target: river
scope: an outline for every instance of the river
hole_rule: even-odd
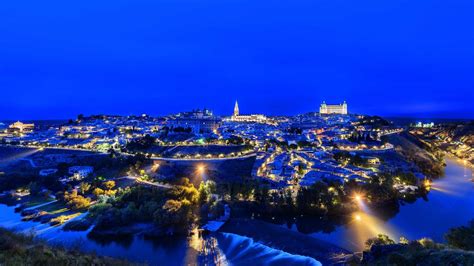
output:
[[[402,236],[410,240],[421,239],[419,238],[427,237],[439,242],[444,242],[444,235],[450,228],[465,225],[474,218],[474,183],[470,181],[473,177],[472,169],[459,160],[448,158],[446,162],[444,177],[434,181],[431,190],[426,199],[418,199],[416,202],[402,206],[396,216],[386,221],[381,218],[377,213],[372,213],[369,209],[358,213],[360,220],[354,221],[347,225],[338,227],[334,232],[328,233],[316,233],[311,235],[315,237],[335,244],[352,251],[357,251],[363,249],[365,240],[380,233],[386,234],[396,241]]]
[[[338,227],[332,233],[315,233],[311,236],[333,243],[346,249],[356,251],[361,249],[365,240],[379,233],[385,233],[397,240],[401,235],[411,240],[426,237],[442,242],[444,234],[449,228],[466,224],[470,220],[474,218],[474,184],[470,180],[472,176],[472,170],[456,160],[448,159],[444,177],[434,182],[432,191],[428,195],[426,200],[419,199],[414,203],[401,206],[400,211],[396,216],[386,221],[382,220],[368,209],[364,209],[360,221],[355,221],[347,225]],[[14,212],[14,208],[0,205],[0,226],[26,232],[33,230],[42,238],[54,242],[61,242],[67,245],[80,247],[84,250],[107,256],[117,257],[139,262],[147,262],[153,265],[158,265],[164,262],[168,265],[184,265],[201,261],[197,254],[197,250],[202,250],[202,242],[195,238],[187,239],[183,238],[151,241],[137,236],[121,241],[105,242],[99,243],[86,237],[87,232],[64,232],[59,228],[33,222],[22,222],[19,214]],[[321,265],[318,261],[307,257],[290,254],[255,242],[249,238],[227,233],[217,233],[212,239],[211,244],[212,248],[211,260],[218,264],[243,265],[247,264],[282,265]]]

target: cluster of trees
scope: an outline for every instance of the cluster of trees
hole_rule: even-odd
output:
[[[358,121],[360,125],[365,125],[370,126],[374,128],[380,128],[388,126],[392,125],[391,124],[390,122],[386,120],[379,116],[365,116]]]
[[[109,229],[115,227],[128,225],[137,222],[148,222],[152,221],[154,212],[164,203],[164,191],[138,186],[131,188],[127,188],[117,193],[115,197],[111,197],[94,205],[89,211],[89,217],[95,220],[97,229]]]
[[[33,193],[39,192],[43,188],[45,188],[54,191],[58,191],[63,188],[62,184],[58,180],[58,175],[48,176],[38,176],[36,168],[34,173],[27,170],[19,172],[7,173],[0,175],[0,191],[4,191],[21,188],[28,188],[33,189]]]
[[[240,145],[244,144],[244,139],[242,137],[234,135],[231,135],[227,140],[226,138],[226,142],[227,144]]]
[[[111,180],[110,180],[102,183],[101,186],[96,186],[92,191],[93,195],[98,198],[99,196],[103,195],[110,196],[114,196],[117,192],[118,191],[114,189],[115,187],[115,181]]]
[[[303,130],[300,128],[291,127],[287,129],[287,132],[293,134],[299,135],[302,134]]]
[[[447,242],[448,247],[452,248],[456,248],[468,251],[474,251],[474,220],[471,220],[467,226],[463,226],[452,228],[445,234],[445,238]],[[366,249],[370,250],[372,246],[376,246],[391,245],[395,244],[395,241],[389,238],[387,235],[379,234],[377,237],[371,238],[366,241]],[[429,248],[444,248],[447,246],[442,244],[438,244],[427,238],[422,239],[415,241],[419,243],[424,247]],[[411,243],[405,238],[401,236],[399,243],[405,245]]]
[[[351,180],[343,184],[339,181],[335,180],[321,180],[308,187],[300,187],[296,193],[290,189],[277,189],[271,190],[267,184],[254,181],[226,183],[220,183],[217,189],[217,193],[234,204],[245,206],[252,208],[251,211],[255,212],[279,215],[288,215],[295,216],[303,214],[312,215],[326,215],[337,216],[341,214],[347,213],[356,208],[353,196],[357,194],[362,194],[375,207],[387,207],[386,215],[391,215],[398,210],[399,204],[399,195],[397,190],[393,188],[393,176],[385,173],[380,173],[370,177],[366,183],[359,183],[354,180]]]
[[[417,185],[418,183],[418,178],[411,172],[398,172],[394,174],[400,183],[406,184],[409,185]]]
[[[268,139],[264,146],[266,151],[272,146],[275,146],[280,148],[284,150],[295,150],[299,148],[312,147],[318,144],[312,143],[306,140],[299,140],[295,145],[294,143],[290,144],[289,145],[287,141],[279,141],[275,139],[270,139],[269,141]]]
[[[152,147],[156,142],[156,138],[153,137],[148,134],[143,137],[132,141],[130,142],[126,145],[126,149],[132,151],[143,151],[148,149]]]
[[[340,209],[342,205],[340,204],[346,199],[341,182],[334,181],[332,182],[317,182],[311,186],[307,187],[301,187],[298,192],[296,200],[296,204],[300,213],[329,212],[334,212]]]
[[[214,191],[215,185],[210,183],[201,184],[199,190],[186,178],[182,178],[172,189],[166,191],[161,189],[145,187],[139,186],[125,189],[118,192],[115,198],[110,198],[106,201],[97,204],[90,209],[89,216],[96,220],[96,229],[108,229],[119,226],[124,226],[139,222],[152,222],[165,233],[186,233],[190,226],[198,220],[199,216],[199,204],[208,203],[211,198],[210,194]]]
[[[163,206],[154,213],[154,222],[158,227],[171,229],[175,232],[179,232],[183,233],[186,232],[191,224],[197,221],[197,209],[196,209],[199,199],[199,192],[187,178],[183,178],[178,185],[173,187],[167,194],[167,198]]]
[[[353,142],[359,143],[363,141],[377,141],[377,137],[376,133],[370,134],[359,134],[358,132],[354,132],[349,138],[350,141]]]
[[[115,181],[112,180],[104,181],[105,179],[101,177],[96,177],[90,182],[81,182],[78,186],[78,188],[70,191],[60,192],[57,193],[58,198],[66,203],[67,206],[73,210],[82,210],[87,209],[91,206],[92,198],[98,199],[100,196],[104,195],[108,197],[113,196],[119,191],[115,189]]]
[[[192,132],[192,128],[188,127],[184,128],[185,127],[175,127],[171,129],[173,132],[178,133],[190,133]]]
[[[369,165],[368,160],[364,158],[358,154],[352,155],[348,152],[344,151],[341,151],[334,153],[334,159],[339,162],[343,164],[351,164],[355,166],[362,167],[368,167]]]
[[[369,181],[364,184],[358,184],[355,182],[350,182],[346,184],[346,188],[351,187],[347,190],[356,191],[364,191],[368,199],[373,203],[377,205],[383,205],[389,203],[398,202],[398,193],[393,187],[394,183],[393,176],[387,173],[378,173],[369,177]]]
[[[472,251],[474,251],[474,220],[471,220],[468,225],[450,229],[445,236],[446,239],[449,245],[450,245],[457,248]]]
[[[300,187],[296,194],[292,189],[279,189],[271,190],[267,184],[254,181],[220,184],[217,190],[219,194],[223,197],[234,203],[250,203],[249,207],[254,212],[258,212],[263,214],[288,215],[338,213],[345,207],[343,203],[348,200],[348,198],[341,183],[337,181],[324,180],[316,183],[308,187]]]
[[[471,265],[474,261],[474,224],[474,220],[467,225],[451,229],[445,236],[447,243],[435,243],[432,239],[426,238],[410,241],[402,236],[400,239],[398,244],[388,236],[381,234],[366,241],[366,250],[362,260],[354,259],[353,264],[358,265],[360,264],[365,265]]]
[[[66,202],[67,206],[73,210],[80,210],[87,209],[91,204],[91,200],[89,197],[85,197],[82,195],[78,194],[78,190],[74,190],[70,192],[64,192],[63,197],[64,202]]]

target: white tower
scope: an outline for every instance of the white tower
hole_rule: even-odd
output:
[[[320,106],[320,114],[326,114],[328,113],[327,106],[324,100],[323,102]]]
[[[342,105],[342,114],[348,114],[348,110],[346,101],[344,101]]]
[[[233,116],[239,116],[239,108],[237,100],[236,100],[234,108]]]

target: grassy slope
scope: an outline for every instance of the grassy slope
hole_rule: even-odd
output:
[[[25,235],[14,233],[0,227],[0,265],[131,265],[130,263],[115,259],[88,254],[81,253],[77,251],[68,251],[62,248],[49,246],[45,243],[40,241],[34,240],[32,236]]]

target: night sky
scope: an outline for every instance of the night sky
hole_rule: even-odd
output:
[[[79,114],[140,114],[161,115],[198,108],[207,107],[222,115],[230,115],[237,98],[242,113],[293,114],[316,111],[322,100],[331,103],[348,102],[350,112],[396,116],[455,118],[474,118],[474,0],[368,0],[364,1],[332,0],[196,0],[64,1],[13,0],[0,3],[0,119],[59,119],[75,117]]]

